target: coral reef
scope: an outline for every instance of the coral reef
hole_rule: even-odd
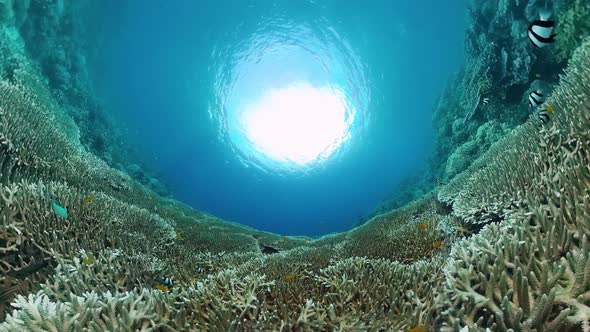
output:
[[[465,41],[466,54],[464,68],[450,82],[434,111],[433,122],[438,134],[436,153],[431,163],[433,168],[431,172],[440,178],[448,180],[467,168],[471,162],[464,160],[473,160],[482,155],[488,147],[512,129],[526,120],[527,116],[525,100],[530,90],[530,82],[539,75],[549,90],[558,80],[557,74],[562,69],[563,65],[556,65],[554,52],[536,52],[526,37],[527,23],[539,17],[539,10],[544,6],[534,1],[471,1],[468,17],[468,29]],[[494,135],[479,136],[482,126],[489,126],[491,121],[497,129]],[[553,13],[561,13],[564,5],[560,0],[548,3]],[[490,102],[486,105],[480,104],[483,97],[489,98]],[[572,51],[578,45],[568,45],[568,50]]]
[[[67,13],[67,8],[54,8],[59,2],[33,0],[26,2],[1,1],[0,56],[0,282],[1,331],[399,331],[418,326],[434,331],[584,331],[590,328],[590,40],[576,50],[558,84],[548,83],[552,92],[543,107],[553,107],[548,124],[533,116],[517,127],[520,115],[509,116],[524,99],[530,68],[540,60],[518,45],[495,43],[514,22],[533,15],[532,1],[474,1],[479,11],[469,15],[479,22],[469,33],[468,53],[497,55],[498,64],[485,55],[463,71],[441,97],[433,120],[440,129],[437,174],[445,177],[437,190],[397,209],[377,215],[351,231],[315,239],[274,235],[222,220],[156,194],[137,180],[148,177],[138,166],[125,166],[135,177],[114,168],[85,149],[80,128],[42,73],[48,74],[27,57],[15,25],[26,25],[31,9],[41,5],[52,7],[47,13]],[[485,93],[496,96],[486,110],[475,100]],[[496,89],[511,86],[517,92],[504,95]],[[475,82],[481,73],[488,73],[490,82]],[[175,280],[162,288],[163,277]],[[466,84],[473,85],[473,91],[464,91]],[[498,76],[498,65],[506,72]]]
[[[574,50],[580,45],[584,38],[590,34],[590,5],[585,1],[579,0],[569,1],[567,8],[560,13],[557,19],[558,19],[559,25],[557,31],[559,38],[556,42],[556,46],[558,50],[557,57],[560,61],[569,60]]]
[[[401,206],[394,202],[409,202],[436,188],[438,179],[447,182],[469,167],[472,161],[484,154],[488,148],[513,129],[528,120],[527,103],[528,94],[533,90],[541,88],[548,96],[559,80],[559,75],[565,67],[573,52],[590,33],[587,0],[568,1],[508,0],[473,0],[468,2],[467,31],[465,38],[465,57],[463,67],[449,81],[433,109],[433,126],[435,130],[435,145],[427,168],[421,171],[423,175],[414,179],[411,183],[403,183],[374,211],[381,211]],[[548,10],[557,21],[557,38],[554,47],[539,50],[533,47],[526,35],[528,24],[539,17],[541,10]],[[489,98],[489,104],[482,104],[482,98]],[[491,130],[486,136],[480,133]],[[405,190],[409,187],[415,190]]]
[[[138,172],[137,165],[129,159],[140,162],[131,149],[121,145],[122,135],[119,128],[113,125],[114,121],[92,92],[87,63],[91,50],[87,34],[82,23],[85,18],[82,14],[94,3],[88,1],[58,0],[7,0],[0,3],[0,22],[2,38],[0,45],[0,76],[10,81],[14,80],[14,72],[23,66],[34,67],[43,74],[43,80],[46,80],[54,102],[70,116],[65,121],[74,121],[79,140],[84,148],[105,161],[111,166],[117,166],[120,170],[131,174],[137,180],[162,196],[170,195],[168,189],[157,179],[153,172],[144,170]]]
[[[588,193],[590,186],[589,147],[590,73],[590,41],[587,41],[574,55],[559,85],[547,102],[556,108],[550,123],[544,126],[535,118],[515,130],[490,150],[464,175],[455,178],[450,184],[452,190],[439,192],[439,198],[453,204],[453,213],[466,223],[487,224],[494,221],[502,223],[489,225],[466,244],[454,246],[448,268],[447,291],[450,299],[441,317],[448,317],[448,327],[457,323],[492,327],[499,330],[577,330],[590,320],[590,302],[588,296],[590,289],[589,241],[590,235]]]

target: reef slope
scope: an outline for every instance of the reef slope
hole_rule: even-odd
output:
[[[0,331],[183,331],[396,331],[422,325],[434,331],[455,331],[469,325],[471,331],[590,331],[590,40],[577,48],[547,103],[553,107],[550,121],[545,125],[535,116],[513,129],[443,187],[407,205],[378,216],[351,231],[315,239],[277,236],[218,219],[159,195],[89,152],[82,143],[78,125],[59,103],[39,67],[28,56],[18,32],[5,26],[1,31],[2,78],[0,85],[0,301],[3,315]],[[158,287],[161,276],[174,276],[174,287]]]

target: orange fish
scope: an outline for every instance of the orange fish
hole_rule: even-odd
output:
[[[86,205],[93,201],[94,197],[94,196],[95,195],[91,194],[87,196],[84,201],[83,204]]]
[[[425,223],[421,223],[418,225],[419,229],[423,230],[427,228],[427,224]]]
[[[297,277],[293,274],[288,274],[284,276],[284,280],[288,282],[294,281],[293,280]]]
[[[433,248],[437,249],[440,248],[443,242],[443,241],[438,240],[440,241],[435,241],[433,244]]]
[[[546,109],[546,110],[548,113],[552,113],[554,110],[554,108],[552,104],[547,104]]]
[[[427,332],[427,328],[424,326],[417,326],[409,328],[408,332]]]
[[[159,284],[155,286],[155,288],[165,293],[169,292],[170,291],[168,287],[164,285]]]

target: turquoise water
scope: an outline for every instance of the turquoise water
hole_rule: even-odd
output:
[[[96,49],[91,63],[96,91],[126,131],[126,139],[148,165],[157,170],[176,198],[198,209],[210,212],[222,218],[277,233],[315,235],[345,230],[354,226],[382,200],[392,194],[398,182],[421,171],[432,144],[431,111],[447,80],[462,62],[465,8],[463,2],[367,1],[133,1],[121,5],[106,3],[92,15]]]

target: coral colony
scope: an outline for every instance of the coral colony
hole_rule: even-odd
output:
[[[91,114],[72,116],[62,105],[72,103],[68,61],[50,56],[48,43],[35,43],[36,36],[18,30],[19,25],[45,24],[46,35],[59,39],[57,20],[40,19],[56,10],[50,1],[32,0],[13,6],[10,1],[0,2],[0,272],[1,331],[369,331],[590,331],[590,42],[578,38],[590,23],[589,2],[574,0],[555,8],[559,21],[555,44],[536,50],[526,38],[527,22],[536,19],[537,13],[523,1],[489,1],[500,6],[480,6],[483,1],[472,1],[469,19],[474,22],[466,37],[466,65],[441,97],[433,118],[439,137],[432,167],[439,181],[430,181],[432,190],[408,204],[378,215],[351,231],[315,239],[274,235],[225,221],[197,211],[171,199],[146,180],[115,168],[113,158],[105,158],[110,143],[85,133]],[[526,111],[530,91],[543,89],[550,121],[544,121]],[[42,13],[32,10],[41,5],[48,7]],[[67,43],[62,43],[62,53],[69,54]],[[79,109],[93,104],[86,99]],[[538,83],[537,74],[548,79]]]

